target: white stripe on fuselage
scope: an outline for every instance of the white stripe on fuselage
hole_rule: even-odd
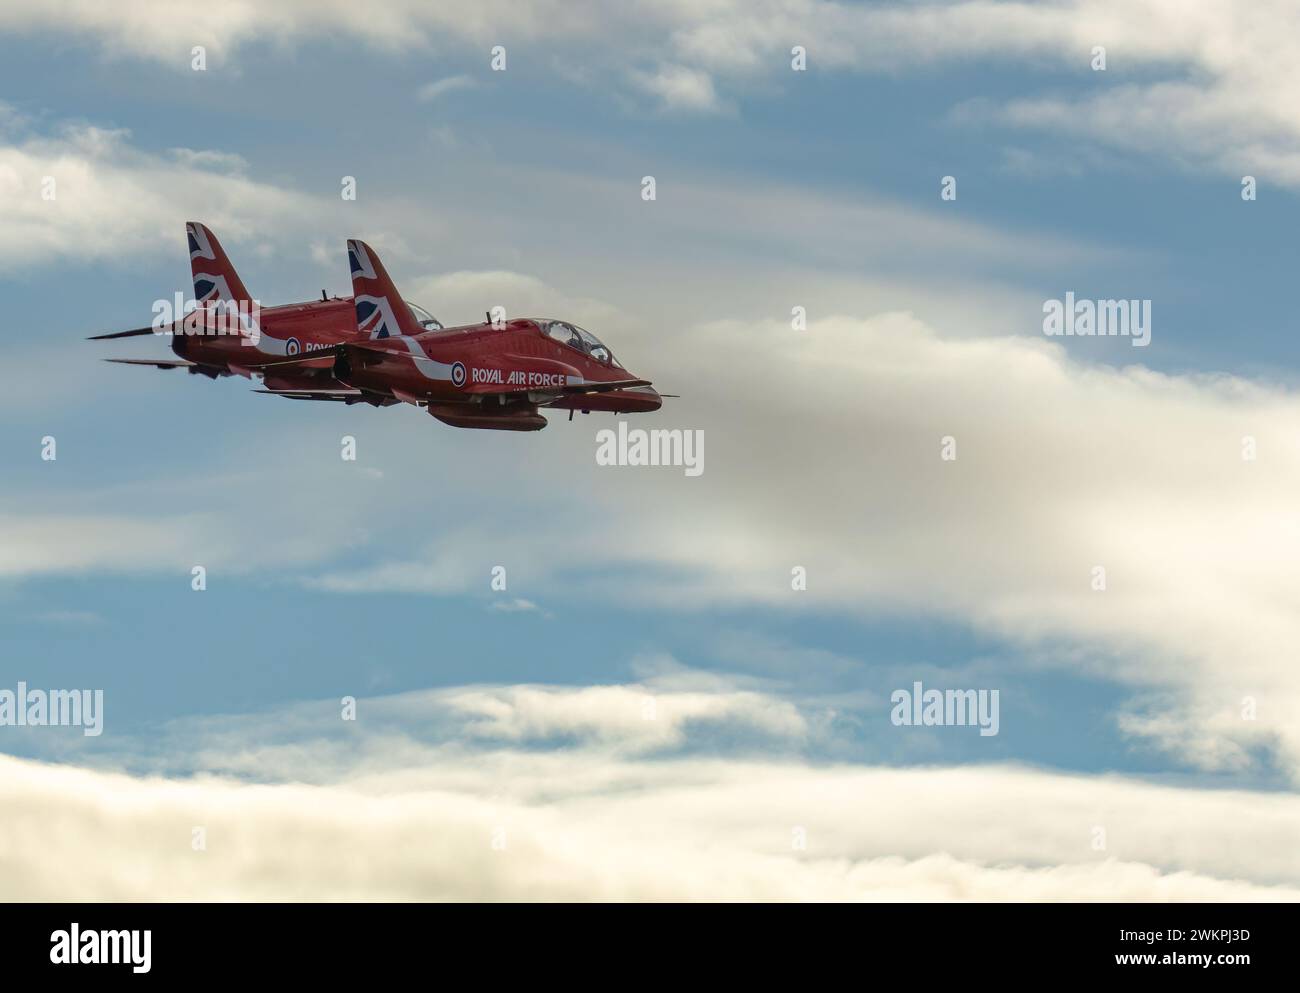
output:
[[[407,349],[414,364],[419,372],[427,379],[438,381],[452,381],[452,363],[442,363],[428,357],[419,344],[411,336],[391,336],[388,341],[400,341]]]

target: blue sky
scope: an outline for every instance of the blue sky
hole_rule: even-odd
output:
[[[107,733],[0,731],[0,752],[102,770],[157,767],[275,781],[300,775],[215,759],[215,746],[177,758],[176,728],[276,715],[338,699],[541,685],[568,691],[689,684],[798,712],[807,729],[787,738],[741,719],[700,725],[637,763],[731,760],[824,768],[1007,770],[1169,784],[1192,795],[1231,790],[1293,798],[1300,738],[1287,645],[1297,591],[1287,563],[1297,415],[1290,248],[1297,217],[1292,132],[1265,113],[1216,144],[1213,109],[1256,98],[1242,71],[1189,40],[1158,49],[1139,27],[1097,37],[1103,2],[1049,5],[1051,24],[1004,4],[1006,43],[967,31],[964,3],[941,26],[912,25],[907,5],[772,4],[770,24],[718,3],[707,13],[593,10],[589,24],[508,21],[490,10],[463,31],[399,3],[391,22],[323,28],[292,9],[264,40],[238,19],[191,38],[160,12],[136,10],[126,26],[0,18],[0,176],[11,234],[0,234],[0,283],[15,384],[2,405],[1,683],[104,688]],[[208,222],[263,305],[349,292],[342,242],[356,236],[375,244],[404,294],[449,323],[474,321],[489,307],[568,318],[597,332],[632,370],[682,398],[636,424],[704,430],[709,465],[701,479],[592,464],[597,414],[526,437],[453,431],[412,408],[346,409],[252,395],[248,383],[102,365],[100,357],[159,355],[161,342],[85,343],[84,335],[146,324],[152,302],[188,287],[182,225]],[[1000,689],[1001,734],[891,726],[888,695],[913,683]],[[1043,337],[1041,304],[1065,294],[1152,300],[1153,344]],[[514,730],[494,747],[561,757],[590,744],[580,726],[551,737]],[[1293,870],[1192,862],[1155,867],[1294,886]],[[1237,450],[1243,434],[1259,435],[1265,458],[1245,480]],[[48,169],[60,179],[60,205],[44,214],[34,191]],[[1233,716],[1243,693],[1260,698],[1264,725],[1244,727]],[[1111,589],[1098,598],[1086,577],[1099,560],[1111,568]],[[946,477],[937,451],[949,432],[963,453]],[[1112,51],[1105,73],[1087,67],[1092,40]],[[210,45],[209,70],[190,71],[189,46]],[[809,71],[790,72],[789,46],[808,45]],[[790,565],[808,566],[809,590],[789,591]],[[728,44],[702,45],[699,32],[730,24]],[[507,72],[487,66],[498,37],[510,52]],[[495,564],[510,570],[508,594],[488,587]],[[341,436],[358,439],[358,463],[338,459]],[[681,73],[685,90],[658,89],[655,73]],[[794,305],[808,307],[810,331],[788,328]],[[339,200],[340,177],[357,177],[357,202]],[[191,565],[208,567],[208,590],[190,590]],[[1247,171],[1259,178],[1258,202],[1239,196]],[[656,176],[658,200],[640,200],[641,176]],[[39,460],[44,435],[57,437],[57,462]],[[971,863],[1017,860],[1012,844]],[[945,175],[957,177],[957,201],[939,199]],[[416,739],[441,718],[434,713],[406,728]],[[1152,1],[1139,18],[1173,16]],[[420,89],[455,79],[431,100]]]

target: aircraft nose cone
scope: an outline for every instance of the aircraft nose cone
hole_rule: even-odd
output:
[[[662,398],[652,386],[642,386],[629,389],[625,394],[635,398],[636,405],[635,409],[646,412],[658,410],[662,405]]]

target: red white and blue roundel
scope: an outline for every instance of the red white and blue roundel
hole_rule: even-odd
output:
[[[466,381],[467,375],[465,366],[462,362],[458,361],[453,363],[451,370],[451,383],[458,388],[463,387]]]
[[[290,356],[295,356],[299,354],[301,350],[300,340],[295,337],[291,337],[287,339],[285,353]]]

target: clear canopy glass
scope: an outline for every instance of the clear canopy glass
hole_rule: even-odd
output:
[[[551,338],[585,353],[600,362],[618,364],[610,351],[593,333],[566,322],[553,320],[539,322],[544,334]]]
[[[443,324],[436,319],[428,312],[424,309],[413,303],[406,301],[408,307],[415,319],[421,326],[423,330],[439,330],[443,328]]]

